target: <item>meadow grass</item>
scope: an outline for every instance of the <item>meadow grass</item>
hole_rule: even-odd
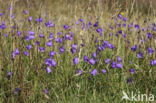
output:
[[[4,13],[0,18],[0,95],[0,103],[132,103],[137,101],[122,100],[124,90],[130,97],[132,91],[138,94],[152,94],[156,96],[156,77],[155,73],[156,69],[156,52],[155,54],[156,46],[156,24],[154,0],[149,1],[143,0],[139,2],[131,0],[132,1],[124,0],[88,0],[84,1],[80,0],[44,0],[32,1],[28,0],[24,1],[16,0],[11,0],[7,2],[0,1],[0,13]],[[44,24],[52,19],[54,26],[48,27]],[[88,60],[84,60],[84,56],[88,56]],[[32,21],[27,19],[32,15]],[[64,48],[62,52],[59,50],[63,46]],[[48,54],[52,51],[56,52],[53,54]],[[144,99],[143,103],[149,102]],[[110,60],[107,64],[106,61],[109,58]],[[42,46],[45,50],[40,50]],[[79,60],[74,60],[76,56]],[[131,48],[137,45],[137,48]],[[95,61],[95,64],[89,60]],[[22,13],[25,9],[27,12]],[[42,20],[38,20],[41,16]],[[47,58],[51,59],[48,62]],[[10,5],[12,7],[8,9]],[[97,21],[98,25],[95,25]],[[74,43],[76,47],[73,46]]]

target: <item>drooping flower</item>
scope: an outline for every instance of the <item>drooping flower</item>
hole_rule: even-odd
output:
[[[23,14],[27,15],[28,13],[28,11],[27,10],[23,10]]]
[[[69,25],[65,25],[63,26],[65,30],[69,29]]]
[[[39,23],[42,23],[42,18],[40,17],[37,19],[35,20]]]
[[[130,83],[130,85],[133,81],[133,79],[131,77],[127,79],[127,83]]]
[[[118,18],[122,19],[122,15],[120,14],[118,14]]]
[[[49,21],[45,23],[46,27],[54,27],[53,21]]]
[[[57,54],[53,51],[50,51],[50,55],[49,53],[50,57],[54,57],[55,54]]]
[[[149,55],[152,55],[155,51],[151,48],[149,46],[148,51]]]
[[[2,34],[6,37],[8,37],[8,35],[6,33]]]
[[[138,52],[137,54],[138,58],[143,58],[143,53],[142,52]]]
[[[17,31],[18,36],[21,36],[23,34],[19,31]]]
[[[89,60],[89,63],[92,65],[94,65],[96,61],[92,58]]]
[[[44,93],[47,94],[49,94],[49,90],[47,89],[45,89]]]
[[[44,35],[43,34],[39,34],[40,39],[41,38],[44,38]]]
[[[79,62],[78,56],[77,58],[76,56],[73,60],[73,64],[78,64]]]
[[[29,50],[33,48],[33,46],[32,45],[28,45],[27,47],[26,45],[26,49]]]
[[[78,71],[78,75],[82,75],[82,70],[80,68]]]
[[[72,48],[71,47],[71,51],[73,54],[77,52],[75,51],[78,49]]]
[[[102,73],[105,74],[107,71],[104,69],[102,69]]]
[[[4,30],[6,27],[4,20],[0,26],[0,29]]]
[[[47,66],[46,71],[48,74],[52,72],[51,68],[49,66],[48,68]]]
[[[140,29],[140,26],[138,24],[136,24],[134,25],[135,29],[138,29],[136,30]]]
[[[54,59],[50,59],[48,57],[45,61],[45,64],[50,67],[56,67],[56,63],[57,64]]]
[[[0,16],[4,15],[2,14],[4,13],[0,13]]]
[[[25,51],[23,51],[23,53],[25,56],[29,56],[29,52]]]
[[[122,60],[118,55],[117,57],[117,61],[118,63],[122,62]]]
[[[116,68],[116,63],[113,61],[111,65],[111,68]]]
[[[137,45],[133,46],[131,48],[132,51],[136,51],[137,49]]]
[[[29,23],[30,22],[32,21],[32,17],[31,15],[28,19]]]
[[[85,55],[83,58],[84,61],[87,62],[88,62],[88,57]]]
[[[105,64],[109,64],[110,63],[110,59],[108,58],[105,60]]]
[[[97,54],[95,53],[97,52],[93,52],[92,57],[93,58],[95,59]]]
[[[148,32],[147,35],[146,33],[147,38],[151,40],[152,38],[152,34]]]
[[[97,20],[93,26],[94,27],[98,27],[99,24]]]
[[[8,76],[11,76],[12,74],[12,72],[8,72]]]
[[[123,67],[124,66],[120,63],[116,63],[116,68],[122,69]]]
[[[64,51],[64,46],[61,46],[59,50],[60,50],[60,53],[63,53]]]
[[[152,66],[156,65],[156,60],[150,60],[150,65]]]
[[[131,74],[134,74],[135,72],[135,70],[131,68],[130,71]]]
[[[51,40],[47,42],[46,45],[50,47],[53,46],[53,42]]]
[[[20,52],[18,48],[16,50],[15,48],[14,54],[15,52],[15,56],[20,54]]]
[[[45,48],[41,47],[39,47],[40,52],[45,52]]]
[[[16,88],[15,87],[14,94],[17,95],[21,92],[21,88]]]
[[[96,74],[97,76],[98,71],[97,73],[97,69],[93,69],[91,72],[91,75],[95,76]]]

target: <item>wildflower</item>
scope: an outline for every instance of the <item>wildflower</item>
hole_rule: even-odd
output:
[[[151,40],[152,38],[152,34],[148,32],[147,35],[146,33],[147,38]]]
[[[133,26],[130,24],[128,24],[128,28],[131,28]]]
[[[49,66],[48,68],[47,66],[46,71],[48,74],[52,72],[52,71]]]
[[[50,32],[49,35],[49,39],[52,38],[53,38],[53,33]]]
[[[28,31],[29,37],[31,35],[35,35],[35,32],[31,31]]]
[[[121,14],[122,16],[126,14],[124,12],[120,12],[120,16]]]
[[[87,62],[88,62],[88,57],[85,55],[83,58],[84,61]]]
[[[15,52],[14,51],[15,55],[19,55],[20,53],[18,48],[14,50],[16,51]]]
[[[135,72],[135,70],[131,68],[130,71],[131,74],[134,74]]]
[[[102,33],[103,29],[100,27],[95,30],[99,33]]]
[[[45,61],[45,63],[47,66],[54,67],[56,66],[56,63],[54,59],[50,59],[48,57]]]
[[[44,38],[44,35],[43,34],[39,34],[40,39],[41,38]]]
[[[40,16],[36,21],[39,23],[41,23],[42,22],[42,18]]]
[[[95,61],[92,57],[89,61],[90,64],[93,65],[95,64]]]
[[[95,51],[92,55],[92,59],[93,57],[95,60],[96,56],[96,52]]]
[[[35,45],[39,46],[41,44],[39,43],[41,42],[37,41],[36,40]]]
[[[50,47],[54,45],[53,44],[51,40],[47,42],[46,45]]]
[[[77,52],[75,51],[78,49],[72,48],[71,47],[71,51],[73,54]]]
[[[148,50],[149,55],[151,55],[155,52],[154,51],[153,49],[149,47]]]
[[[8,76],[11,76],[12,74],[12,72],[8,72]]]
[[[65,25],[63,26],[65,30],[68,29],[69,29],[69,25]]]
[[[29,56],[29,52],[25,51],[22,53],[26,56]]]
[[[117,60],[118,63],[122,62],[122,60],[118,55]]]
[[[102,46],[98,46],[98,50],[101,51],[103,50]]]
[[[105,61],[105,64],[109,64],[110,60],[108,57]]]
[[[4,15],[2,14],[4,13],[0,13],[0,16]]]
[[[102,69],[102,73],[105,74],[107,71],[104,69]]]
[[[49,90],[47,89],[45,89],[44,93],[47,94],[49,94]]]
[[[11,59],[14,59],[16,56],[14,52],[12,52],[11,55]]]
[[[120,14],[118,14],[118,18],[122,19],[122,15]]]
[[[118,63],[116,63],[116,68],[122,69],[121,68],[123,67],[122,64]]]
[[[94,27],[98,27],[99,24],[97,20],[93,26]]]
[[[150,60],[150,65],[152,66],[156,65],[156,60]]]
[[[17,31],[18,36],[21,36],[23,34],[19,31]]]
[[[64,46],[61,46],[59,50],[60,50],[60,53],[63,53],[64,51]]]
[[[45,23],[46,27],[54,27],[54,25],[53,23],[52,25],[53,21],[49,21]]]
[[[134,25],[135,29],[140,29],[140,26],[137,24]]]
[[[28,13],[28,11],[27,10],[23,10],[23,12],[26,16]]]
[[[76,46],[78,45],[74,44],[73,43],[72,48],[76,48],[75,49],[78,47]]]
[[[53,51],[50,52],[50,57],[54,57],[55,54],[57,54]]]
[[[15,88],[14,93],[16,95],[20,93],[21,92],[21,88]]]
[[[82,75],[82,70],[80,68],[78,71],[78,75]]]
[[[30,22],[32,21],[32,17],[31,15],[28,19],[29,23]]]
[[[123,21],[127,22],[125,21],[127,21],[127,17],[126,17],[122,19],[124,20]]]
[[[97,75],[98,71],[97,73],[97,69],[93,69],[91,73],[93,76]]]
[[[137,45],[133,46],[131,48],[132,51],[136,51],[137,49]]]
[[[111,68],[116,68],[116,63],[113,61],[111,65]]]
[[[4,20],[0,26],[0,29],[4,30],[6,27]]]
[[[127,83],[130,83],[130,85],[133,81],[133,79],[131,77],[127,79]]]
[[[142,52],[138,52],[137,54],[138,58],[143,58],[143,53]]]
[[[2,34],[6,37],[8,37],[8,35],[6,33]]]
[[[45,48],[41,47],[39,47],[40,52],[45,52]]]
[[[73,64],[78,64],[79,62],[78,56],[77,58],[76,56],[73,60]]]
[[[33,46],[32,45],[28,45],[27,47],[26,45],[26,49],[29,50],[33,48]]]

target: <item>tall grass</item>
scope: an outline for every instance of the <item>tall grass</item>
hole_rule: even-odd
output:
[[[151,60],[156,60],[156,56],[155,52],[150,55],[148,49],[149,47],[156,51],[155,30],[153,30],[155,23],[155,0],[113,0],[84,0],[86,1],[78,0],[28,0],[24,1],[20,0],[11,0],[9,1],[0,1],[0,13],[3,11],[4,15],[0,17],[0,26],[4,20],[7,28],[0,30],[0,102],[5,103],[54,103],[52,102],[65,103],[122,103],[129,102],[131,101],[122,100],[122,92],[125,91],[129,96],[133,90],[136,93],[151,94],[156,95],[156,90],[155,86],[156,76],[155,74],[156,66],[150,63]],[[49,73],[46,71],[48,66],[45,64],[45,60],[50,57],[49,55],[50,51],[55,51],[56,55],[52,58],[56,61],[56,66],[49,67],[52,71]],[[65,38],[65,34],[68,34],[73,33],[72,40],[66,40],[64,39],[62,43],[57,43],[55,38]],[[120,70],[119,67],[113,68],[112,63],[113,61],[117,63],[117,56],[123,60],[118,63],[124,65]],[[29,35],[28,31],[32,31],[35,32],[35,39],[27,41],[25,37]],[[89,59],[94,58],[96,62],[93,66],[88,62],[84,62],[83,58],[86,55]],[[53,39],[52,37],[53,46],[49,48],[46,44],[49,40],[49,33],[53,32]],[[45,27],[45,22],[47,22],[52,19],[55,26],[51,28]],[[105,49],[99,51],[98,47],[103,45],[105,41],[109,41]],[[77,44],[76,53],[71,53],[72,44]],[[19,53],[14,57],[12,59],[11,54],[18,48],[20,53]],[[73,60],[75,57],[79,58],[79,64],[73,64]],[[44,18],[43,19],[42,23],[37,23],[36,19],[40,17]],[[103,35],[101,37],[97,30],[101,26]],[[98,72],[94,77],[91,73],[95,68]],[[136,51],[130,49],[135,45],[139,46]],[[63,45],[65,49],[64,53],[60,53],[60,49]],[[66,30],[62,27],[67,24],[71,27]],[[139,52],[143,52],[143,58],[138,57]],[[23,51],[28,51],[30,55],[25,56]],[[86,30],[87,27],[90,21],[93,25]],[[27,50],[26,46],[32,45],[31,50]],[[41,52],[40,47],[45,47],[45,52]],[[106,58],[110,58],[110,63],[105,63]],[[150,33],[153,37],[148,38],[146,33]],[[31,22],[27,20],[31,15],[33,19]],[[92,27],[98,20],[98,27]],[[23,10],[27,10],[29,14],[23,14]],[[39,34],[43,34],[45,38],[39,38]],[[17,31],[22,32],[21,36],[18,36]],[[135,28],[136,24],[140,25],[139,29]],[[40,41],[40,45],[36,45],[36,41]],[[130,69],[134,69],[135,73],[130,72]],[[82,75],[79,74],[78,70],[82,70]],[[122,19],[118,17],[120,13],[123,17]],[[57,33],[59,32],[63,32],[58,37]],[[102,69],[106,70],[107,72],[103,74]],[[85,29],[82,29],[83,23],[85,24]],[[110,47],[111,43],[114,47],[112,50]],[[96,52],[96,57],[92,56],[94,52]],[[127,17],[126,21],[123,20],[124,17]],[[75,24],[78,20],[80,24]],[[4,35],[5,32],[8,36],[8,37]],[[128,27],[129,23],[132,27]],[[15,29],[11,27],[15,25]],[[12,8],[9,10],[9,5]],[[12,14],[15,14],[14,19]],[[79,20],[83,19],[83,22]],[[11,72],[13,74],[7,74]]]

